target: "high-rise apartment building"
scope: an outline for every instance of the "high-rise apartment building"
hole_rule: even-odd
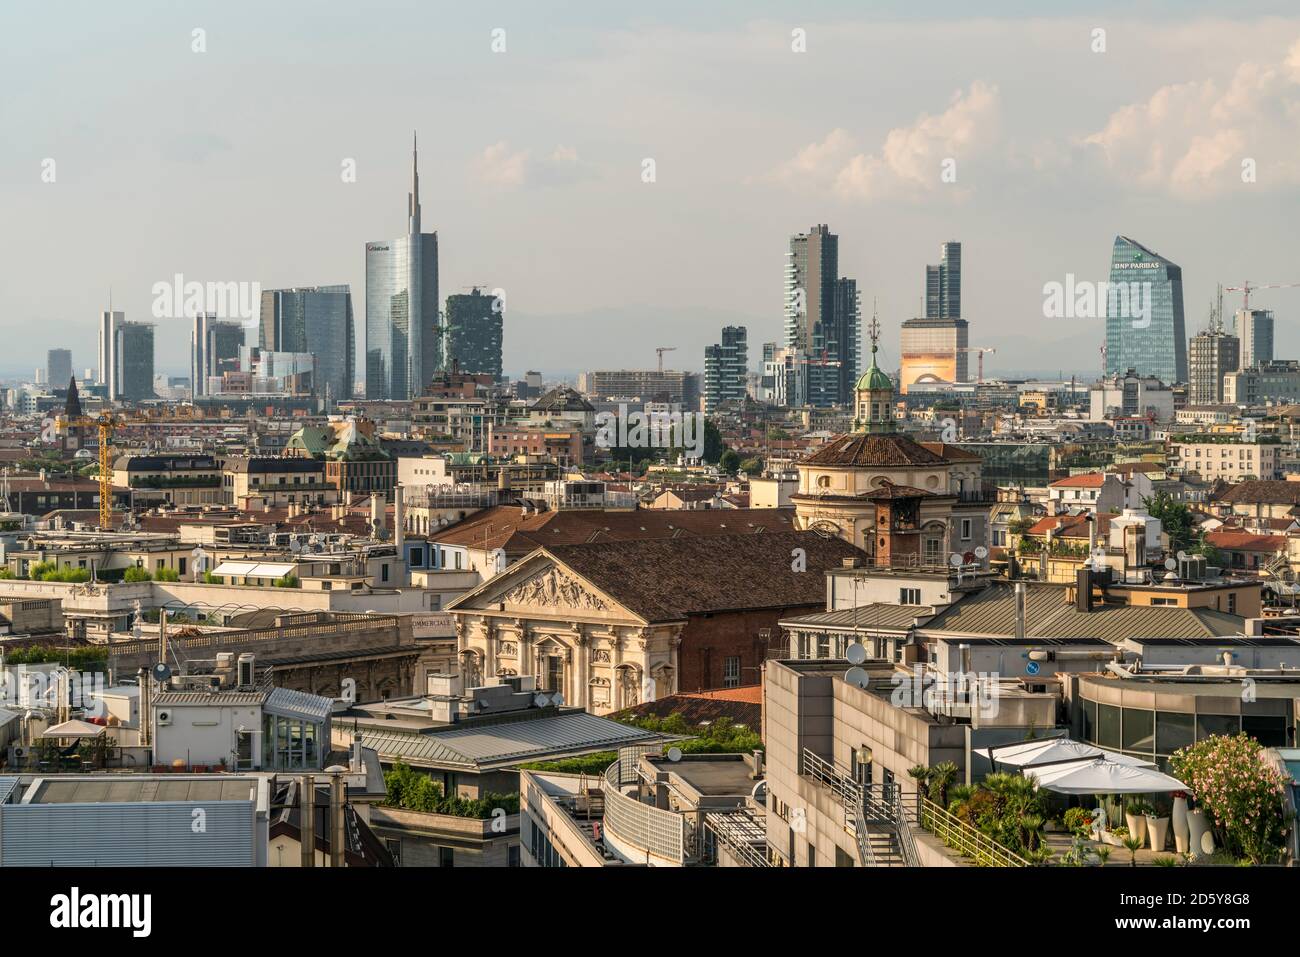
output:
[[[624,399],[637,398],[645,402],[681,405],[691,410],[698,409],[700,394],[700,378],[698,373],[670,370],[593,370],[579,376],[579,389],[592,400]]]
[[[839,277],[838,236],[830,233],[827,225],[821,224],[790,238],[785,281],[785,345],[802,353],[808,364],[808,403],[816,407],[851,404],[857,375],[860,337],[860,310],[855,280]]]
[[[96,384],[108,387],[107,396],[112,399],[112,389],[111,384],[113,368],[114,332],[116,325],[124,320],[124,313],[119,311],[115,312],[110,309],[101,313],[98,331],[98,364]]]
[[[1224,381],[1226,374],[1240,368],[1240,339],[1215,327],[1192,337],[1189,348],[1189,383],[1188,402],[1193,405],[1217,404],[1224,401]]]
[[[704,393],[704,412],[711,413],[726,402],[744,400],[746,393],[748,372],[747,331],[744,326],[727,326],[722,329],[722,341],[705,348]]]
[[[439,319],[438,254],[437,233],[422,233],[418,172],[418,150],[413,146],[412,184],[408,199],[408,226],[406,236],[366,244],[366,397],[372,399],[407,399],[419,394],[443,366],[441,325]]]
[[[49,386],[53,389],[67,389],[73,377],[72,364],[72,352],[67,349],[49,349],[47,355],[46,376]]]
[[[956,241],[942,243],[940,264],[926,266],[926,319],[950,319],[961,318],[961,243]]]
[[[1121,374],[1131,369],[1141,376],[1154,376],[1167,384],[1184,383],[1188,380],[1187,355],[1181,268],[1128,237],[1118,235],[1114,241],[1106,309],[1106,374]]]
[[[1243,309],[1236,311],[1234,319],[1236,332],[1241,344],[1239,368],[1245,369],[1263,363],[1268,363],[1274,360],[1274,315],[1270,310]]]
[[[201,313],[194,316],[191,334],[191,393],[194,398],[199,398],[208,394],[210,378],[219,377],[226,371],[234,371],[239,368],[240,350],[244,343],[244,332],[242,324],[238,321],[217,319],[215,314]]]
[[[503,370],[503,339],[504,301],[475,287],[469,294],[454,294],[447,297],[444,321],[445,331],[445,365],[467,374],[490,374],[499,380]]]
[[[344,284],[262,291],[259,344],[264,351],[315,355],[314,391],[326,409],[332,409],[340,402],[352,398],[355,367],[354,314],[350,287]]]

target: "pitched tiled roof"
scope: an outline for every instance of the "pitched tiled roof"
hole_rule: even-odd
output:
[[[945,457],[901,434],[848,433],[832,439],[807,458],[803,463],[811,465],[857,467],[869,466],[888,467],[923,466],[938,466],[946,463]]]
[[[623,710],[611,716],[616,720],[624,721],[652,717],[663,718],[679,714],[687,724],[693,726],[725,718],[754,730],[761,730],[762,688],[759,684],[746,687],[670,695]]]
[[[729,535],[793,530],[794,508],[763,508],[712,510],[655,510],[611,511],[592,509],[550,511],[523,516],[518,506],[498,506],[474,514],[463,521],[429,537],[430,541],[446,545],[459,545],[490,549],[503,548],[510,557],[522,556],[541,546],[590,542],[711,535]]]
[[[759,535],[699,536],[549,547],[547,551],[568,568],[648,622],[675,621],[690,615],[749,609],[782,609],[824,605],[825,598],[825,571],[841,566],[844,558],[863,558],[865,553],[845,541],[811,532],[770,532]],[[807,570],[792,570],[792,555],[796,548],[803,550]]]
[[[1090,612],[1082,612],[1066,600],[1067,586],[1042,583],[1026,583],[1026,636],[1046,638],[1098,638],[1114,642],[1129,638],[1174,637],[1191,638],[1213,638],[1241,634],[1244,618],[1206,608],[1191,609],[1165,606],[1143,606],[1112,604],[1097,606]],[[1006,637],[1015,635],[1015,599],[1012,584],[997,581],[978,592],[964,596],[920,629],[927,635],[938,633],[977,636]]]
[[[1233,504],[1282,504],[1295,506],[1300,505],[1300,481],[1272,480],[1253,480],[1242,482],[1215,496],[1216,501]]]
[[[1053,530],[1054,537],[1077,538],[1087,539],[1089,535],[1088,520],[1088,512],[1077,515],[1064,514],[1053,516],[1046,516],[1037,520],[1026,533],[1032,536],[1044,536],[1048,530]],[[1097,513],[1096,517],[1096,534],[1099,540],[1103,540],[1108,536],[1111,520],[1117,517],[1114,513]]]
[[[1103,473],[1088,473],[1072,476],[1049,483],[1049,487],[1058,488],[1101,488],[1106,478]]]
[[[1282,535],[1259,534],[1242,530],[1226,529],[1219,529],[1205,533],[1206,542],[1218,548],[1241,551],[1250,551],[1274,553],[1286,551],[1288,538]]]
[[[922,447],[943,457],[946,461],[953,462],[982,463],[982,458],[979,454],[961,448],[955,445],[951,445],[941,442],[927,442],[919,442]]]

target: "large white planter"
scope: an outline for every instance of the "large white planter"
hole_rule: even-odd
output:
[[[1170,819],[1166,817],[1156,817],[1148,815],[1146,820],[1151,849],[1156,852],[1164,851]]]
[[[1146,836],[1147,819],[1145,816],[1126,813],[1125,815],[1126,823],[1130,836],[1145,842]]]
[[[1175,843],[1175,848],[1178,854],[1187,854],[1190,846],[1190,831],[1187,818],[1188,814],[1186,799],[1182,797],[1176,797],[1173,804],[1172,819],[1172,826]]]
[[[1214,853],[1214,842],[1209,823],[1203,810],[1196,809],[1188,812],[1189,837],[1190,849],[1193,857],[1197,858]]]

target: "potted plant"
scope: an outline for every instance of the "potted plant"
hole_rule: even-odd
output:
[[[1119,825],[1115,827],[1101,832],[1102,840],[1109,845],[1118,847],[1123,846],[1124,842],[1129,836],[1129,831],[1127,827],[1123,825]]]
[[[1136,853],[1143,847],[1143,841],[1135,836],[1128,836],[1123,841],[1123,846],[1130,851],[1130,866],[1136,867]]]
[[[1213,837],[1209,822],[1203,809],[1198,806],[1188,811],[1189,842],[1191,855],[1196,858],[1213,854],[1215,849]]]
[[[1125,808],[1125,817],[1128,834],[1141,842],[1145,840],[1146,834],[1146,815],[1148,807],[1143,801],[1134,801],[1128,803]]]
[[[1151,848],[1155,852],[1163,851],[1167,838],[1170,819],[1166,816],[1160,817],[1156,816],[1154,809],[1148,805],[1149,810],[1145,812],[1145,817]]]
[[[1172,827],[1175,843],[1176,852],[1181,855],[1188,853],[1190,842],[1190,831],[1188,823],[1188,796],[1186,791],[1173,791]]]

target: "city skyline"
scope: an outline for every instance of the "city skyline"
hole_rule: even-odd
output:
[[[666,331],[684,356],[699,356],[723,325],[746,325],[756,341],[780,340],[781,288],[771,276],[785,237],[808,221],[829,221],[854,244],[840,269],[877,302],[883,326],[881,365],[899,365],[891,329],[920,312],[919,271],[945,236],[962,236],[966,249],[963,314],[980,329],[980,344],[999,348],[988,371],[1066,366],[1100,369],[1101,321],[1053,328],[1041,315],[1042,284],[1070,273],[1105,279],[1100,243],[1117,232],[1138,237],[1184,267],[1190,333],[1219,282],[1288,280],[1283,197],[1296,190],[1295,133],[1274,117],[1297,99],[1300,22],[1257,14],[1226,35],[1194,10],[1142,60],[1132,42],[1150,24],[1107,9],[1108,52],[1089,51],[1090,20],[928,22],[901,16],[867,22],[829,4],[798,26],[810,37],[806,55],[790,52],[788,13],[760,5],[753,14],[676,19],[655,29],[708,63],[739,71],[752,90],[718,89],[718,106],[651,110],[641,125],[609,121],[621,96],[639,104],[699,79],[700,64],[671,77],[654,68],[654,49],[630,41],[616,14],[544,25],[524,8],[506,9],[507,53],[491,53],[489,27],[456,19],[444,27],[461,44],[439,69],[483,72],[485,101],[505,110],[489,123],[448,102],[435,122],[414,94],[398,94],[382,110],[357,111],[357,94],[332,83],[304,103],[304,128],[338,95],[352,122],[308,137],[284,122],[266,132],[266,147],[252,152],[234,136],[236,114],[264,123],[247,85],[254,78],[281,79],[267,46],[290,15],[270,14],[265,38],[232,37],[218,8],[152,18],[125,52],[175,48],[159,68],[212,105],[211,120],[167,108],[143,144],[87,155],[84,143],[114,119],[131,129],[140,121],[111,95],[129,89],[108,78],[84,107],[54,99],[40,115],[21,97],[4,108],[32,154],[0,156],[0,182],[13,224],[2,253],[28,281],[0,291],[0,307],[42,327],[43,341],[19,344],[4,373],[35,369],[48,347],[77,343],[113,289],[115,306],[131,320],[147,318],[150,285],[174,272],[285,289],[326,279],[364,286],[357,237],[390,234],[401,144],[412,126],[427,126],[425,201],[442,237],[442,294],[467,291],[487,277],[510,293],[513,333],[506,336],[505,368],[514,373],[539,365],[563,375],[611,360],[604,334],[615,324],[627,353],[649,356]],[[742,136],[729,145],[712,133],[688,151],[674,130],[698,131],[714,110],[772,92],[777,106],[829,73],[883,85],[872,108],[847,126],[842,96],[822,97],[803,119],[777,122],[762,144]],[[75,207],[125,235],[57,290],[40,256],[54,223]],[[1233,94],[1245,103],[1220,129],[1229,153],[1249,150],[1260,166],[1257,182],[1242,184],[1235,168],[1201,150],[1193,119]],[[296,37],[317,60],[387,28],[343,15],[329,29]],[[942,67],[909,87],[878,75],[922,31]],[[1160,129],[1175,151],[1162,165],[1144,152],[1134,130],[1151,119],[1157,95],[1184,97]],[[608,80],[561,120],[537,99],[598,68]],[[183,322],[159,324],[157,368],[182,372],[189,364]],[[215,209],[292,224],[231,238]],[[729,240],[700,261],[682,255],[690,230],[715,229]],[[233,57],[250,69],[229,91],[209,73]],[[1258,297],[1282,319],[1297,307],[1292,292]],[[958,159],[956,182],[941,184],[937,162],[950,150]],[[207,52],[190,52],[189,30],[206,18]],[[1297,337],[1285,321],[1278,323],[1278,353],[1295,352]],[[591,280],[574,285],[563,262],[589,261]],[[89,106],[104,111],[85,131],[67,121]],[[1072,67],[1045,78],[1050,50]],[[640,181],[645,157],[657,159],[656,183]],[[41,161],[58,162],[56,182],[41,183]],[[356,182],[341,182],[340,163],[356,160]],[[525,88],[511,56],[525,62],[535,90]],[[80,33],[53,57],[82,54]],[[1045,97],[1058,105],[1040,124],[1037,104]],[[899,160],[890,144],[912,144],[916,156]],[[1042,357],[1048,343],[1060,344],[1061,360]],[[1000,63],[1018,42],[1016,69]],[[606,242],[611,221],[625,242]],[[156,196],[127,188],[152,182]],[[93,363],[74,348],[74,367]]]

